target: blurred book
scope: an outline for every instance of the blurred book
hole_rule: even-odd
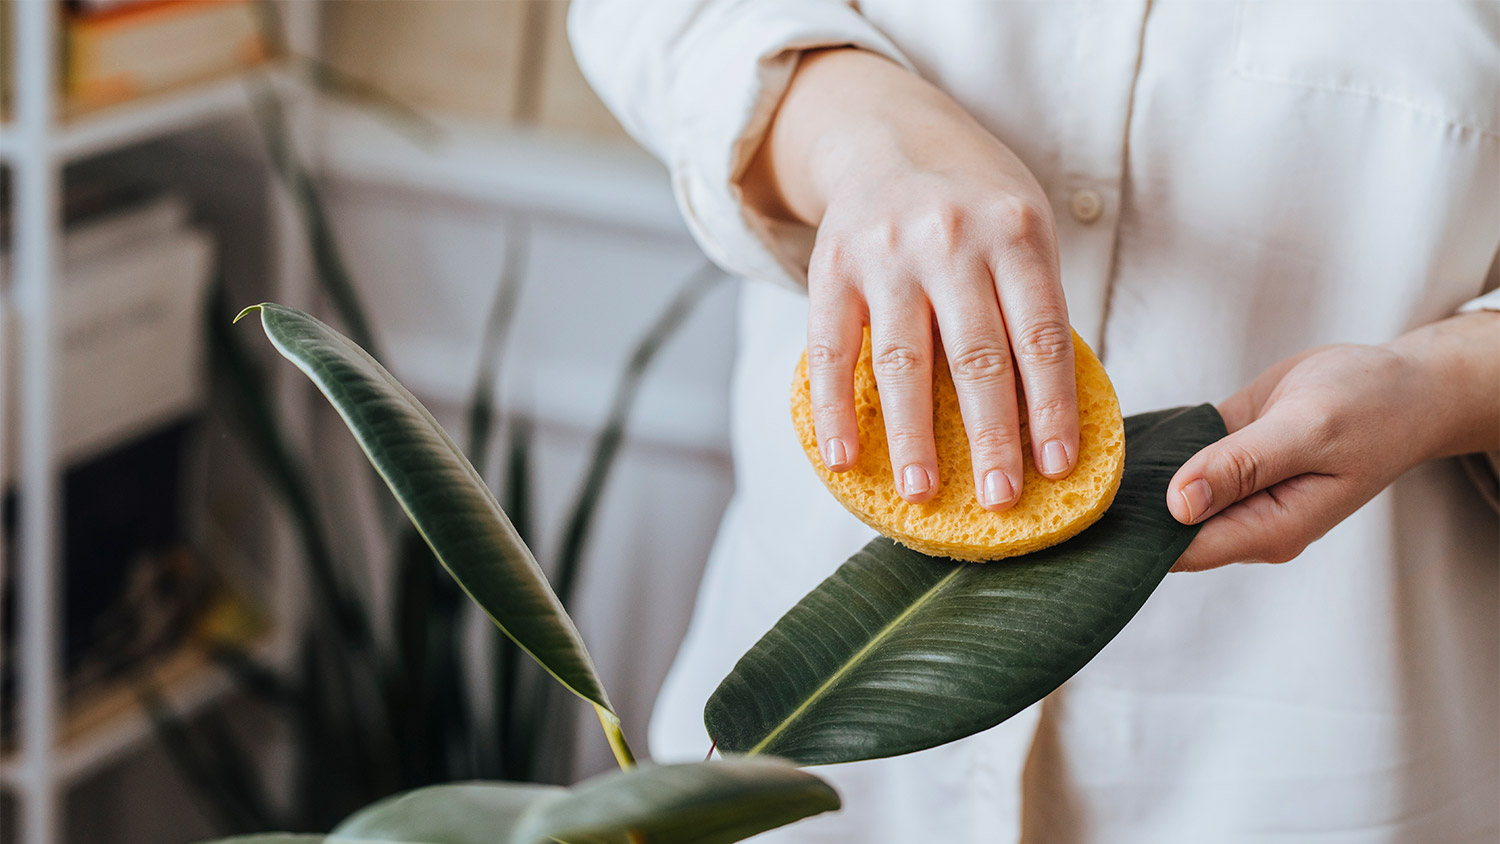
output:
[[[109,210],[95,209],[68,224],[62,239],[62,272],[55,292],[56,344],[53,364],[58,396],[54,446],[62,462],[76,462],[203,406],[206,389],[203,314],[215,253],[210,236],[187,225],[188,205],[179,195],[155,194]],[[19,332],[11,329],[7,358],[9,391],[5,471],[13,479],[18,463],[19,379],[22,350],[16,342]],[[137,192],[123,189],[118,195],[135,196]]]
[[[254,0],[153,0],[149,2],[74,2],[63,17],[62,79],[64,96],[69,112],[86,111],[236,73],[265,62],[271,50]]]
[[[212,572],[188,546],[185,525],[188,502],[184,485],[186,454],[197,425],[191,419],[177,421],[65,471],[61,491],[63,507],[61,593],[63,692],[69,707],[108,695],[129,679],[129,673],[192,642],[200,625],[222,593]],[[0,661],[0,736],[7,739],[12,731],[15,700],[15,603],[21,569],[11,566],[0,588],[5,603],[4,656]],[[5,534],[12,543],[19,496],[12,492],[5,499]]]
[[[437,114],[490,123],[535,125],[546,129],[622,138],[625,134],[578,70],[566,33],[567,3],[559,0],[383,0],[379,2],[346,2],[325,4],[324,56],[336,68],[412,105]]]
[[[526,3],[521,0],[381,0],[377,2],[338,2],[325,4],[324,57],[332,66],[414,106],[443,114],[486,121],[509,121],[515,118],[518,100],[517,81],[523,65],[523,23]]]
[[[249,626],[236,597],[197,552],[189,529],[197,503],[187,490],[189,454],[200,432],[207,391],[204,308],[216,256],[211,237],[190,225],[191,208],[184,196],[134,183],[106,179],[70,185],[62,200],[61,268],[54,290],[54,447],[63,466],[60,492],[64,690],[70,709],[65,732],[89,726],[133,704],[132,673],[146,665],[207,666],[203,658],[184,655],[209,618],[217,641],[235,640]],[[5,538],[13,543],[17,504],[25,490],[16,488],[22,351],[14,322],[9,332],[5,437]],[[8,653],[0,661],[0,737],[9,733],[15,697],[14,661]],[[20,567],[10,566],[0,584],[0,599],[14,603]],[[8,262],[10,218],[0,213],[0,263]],[[14,612],[5,611],[4,650],[14,648]]]
[[[589,84],[577,64],[566,31],[567,3],[533,0],[545,11],[539,28],[542,41],[540,69],[534,82],[539,87],[534,124],[547,129],[605,137],[627,137],[626,133]]]

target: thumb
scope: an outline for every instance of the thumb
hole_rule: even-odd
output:
[[[1305,439],[1287,414],[1273,410],[1197,453],[1178,470],[1168,487],[1168,507],[1173,516],[1183,524],[1196,524],[1241,500],[1286,479],[1310,470],[1312,466]]]

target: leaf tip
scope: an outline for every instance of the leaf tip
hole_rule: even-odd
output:
[[[232,320],[232,324],[236,324],[245,317],[251,313],[261,311],[264,303],[260,303],[245,308]]]

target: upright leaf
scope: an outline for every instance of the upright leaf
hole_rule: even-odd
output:
[[[1211,405],[1134,416],[1126,420],[1126,463],[1121,487],[1110,510],[1099,522],[1070,541],[1033,554],[997,562],[964,564],[928,557],[882,538],[872,541],[796,605],[739,662],[708,701],[704,720],[721,749],[749,754],[772,753],[806,765],[844,762],[908,753],[959,739],[996,725],[1051,692],[1093,658],[1138,611],[1198,530],[1178,523],[1167,510],[1165,496],[1170,477],[1193,453],[1225,435],[1224,423]]]
[[[841,807],[837,793],[823,781],[780,760],[759,758],[637,768],[596,777],[572,788],[559,798],[538,800],[511,833],[510,844],[543,844],[562,840],[574,844],[624,844],[640,840],[652,844],[728,844],[792,822]]]
[[[566,687],[612,717],[612,708],[582,640],[537,563],[481,478],[432,415],[371,356],[333,329],[303,312],[273,304],[263,304],[246,310],[259,310],[264,330],[280,353],[306,373],[339,413],[370,460],[443,565],[465,591],[507,635]]]

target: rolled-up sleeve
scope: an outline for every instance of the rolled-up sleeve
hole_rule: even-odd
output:
[[[675,197],[694,237],[708,256],[731,273],[802,287],[813,240],[812,229],[767,218],[746,205],[737,183],[760,144],[803,50],[849,45],[874,52],[911,67],[893,44],[844,0],[573,0],[569,16],[569,35],[583,73],[630,134],[668,165]]]
[[[1483,497],[1496,511],[1500,513],[1500,451],[1462,456],[1461,462]],[[1500,312],[1500,253],[1498,253],[1486,278],[1482,294],[1466,302],[1458,308],[1458,313],[1488,312]]]

